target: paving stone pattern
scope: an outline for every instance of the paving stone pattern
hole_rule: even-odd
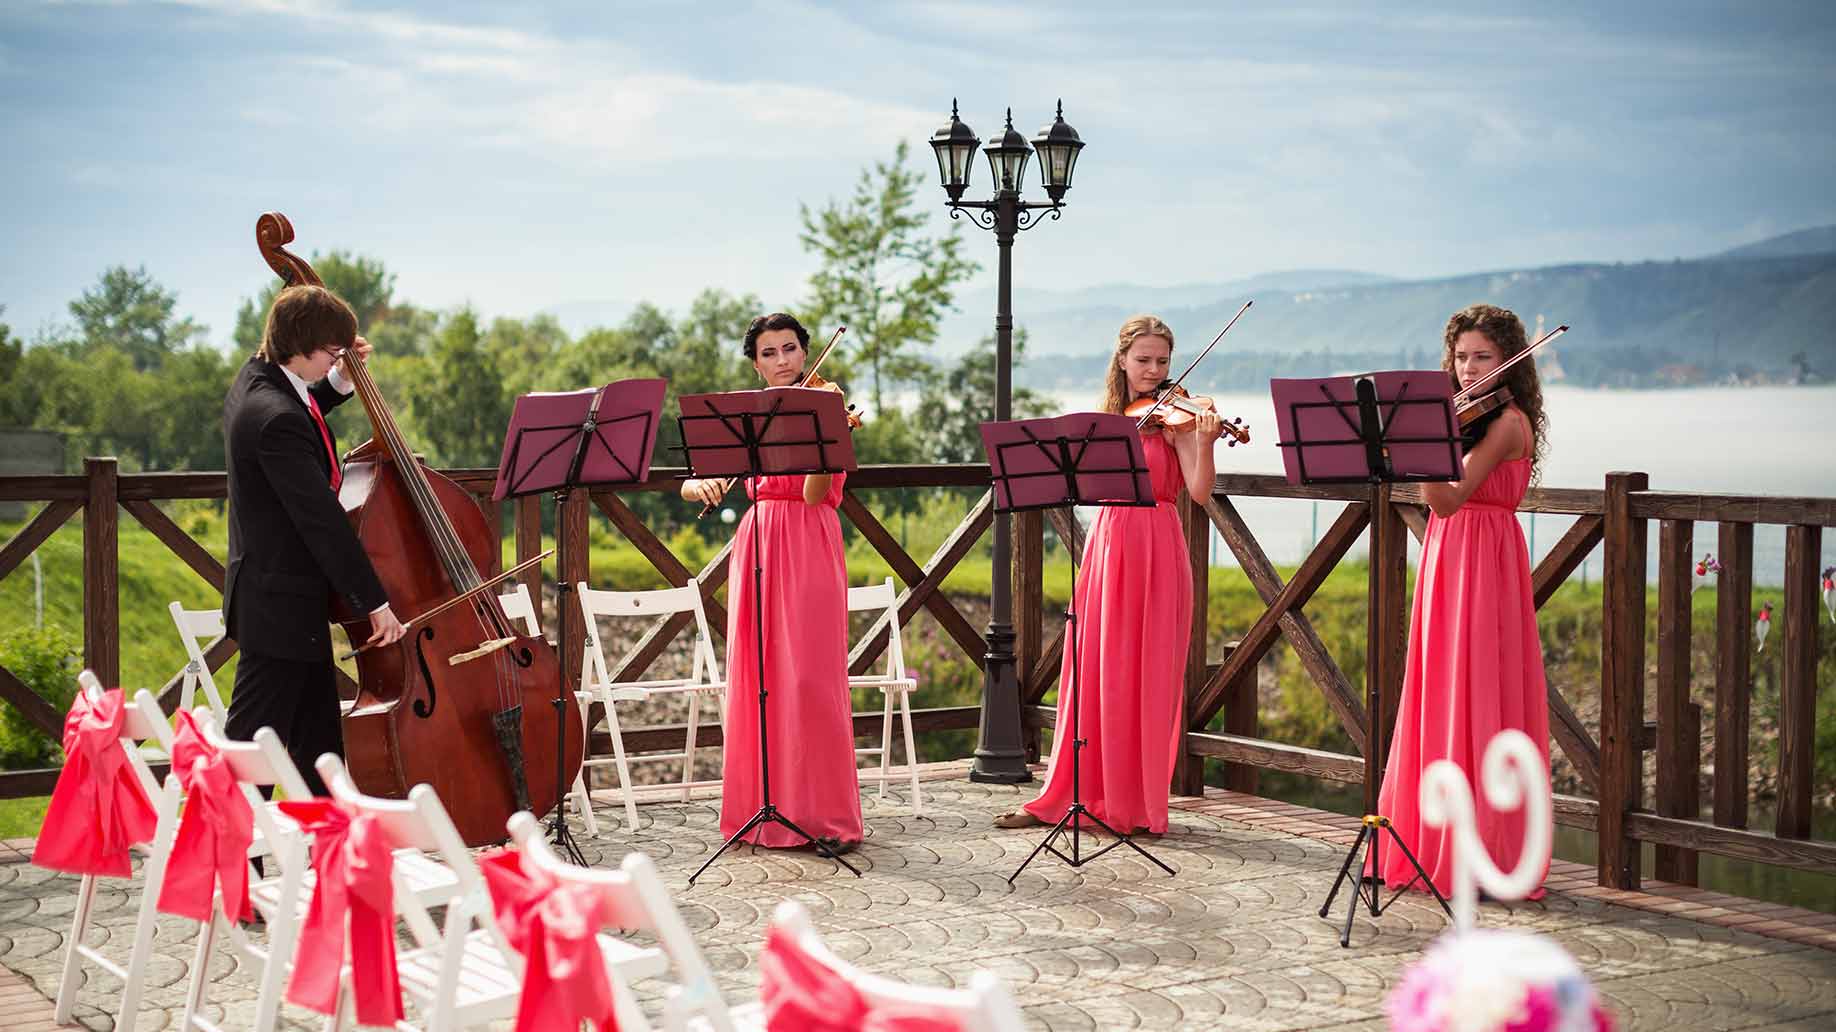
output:
[[[979,968],[1005,978],[1035,1028],[1074,1030],[1147,1029],[1382,1029],[1383,1000],[1406,966],[1447,924],[1430,898],[1412,892],[1376,921],[1359,918],[1350,950],[1337,943],[1337,923],[1316,916],[1343,854],[1342,844],[1283,830],[1326,815],[1280,810],[1246,823],[1243,803],[1190,800],[1174,811],[1168,835],[1143,842],[1179,873],[1172,878],[1123,849],[1078,869],[1042,856],[1010,887],[1006,880],[1041,837],[1041,829],[995,830],[989,817],[1028,798],[1032,789],[973,784],[961,779],[926,783],[926,819],[913,819],[905,802],[864,793],[869,838],[851,858],[865,873],[859,880],[814,854],[746,849],[728,853],[691,889],[686,878],[719,843],[717,799],[647,804],[635,834],[626,834],[619,807],[600,803],[601,837],[581,841],[591,863],[612,864],[633,848],[654,857],[730,1001],[756,994],[756,955],[773,907],[786,898],[803,903],[836,953],[872,971],[928,985],[960,986]],[[1836,1029],[1836,951],[1686,918],[1682,913],[1637,908],[1557,887],[1540,903],[1482,906],[1481,924],[1548,934],[1572,953],[1606,996],[1625,1030]],[[0,962],[38,990],[0,985],[0,1019],[13,1032],[44,1026],[63,951],[76,881],[40,869],[0,855]],[[186,921],[162,920],[141,1029],[166,1029],[176,1025],[195,935]],[[215,1020],[242,1023],[252,1009],[253,978],[220,952],[212,967]],[[99,940],[124,951],[138,896],[116,883],[98,894]],[[98,973],[84,987],[77,1016],[86,1027],[108,1028],[118,984]],[[288,1009],[285,1027],[317,1028],[313,1015]],[[640,984],[650,1007],[662,987]],[[23,1004],[36,1005],[42,1018],[27,1018]]]

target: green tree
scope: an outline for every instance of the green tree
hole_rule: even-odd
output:
[[[150,381],[153,404],[149,408],[151,443],[149,465],[165,469],[224,470],[226,462],[221,419],[225,396],[241,362],[210,346],[195,346],[170,355]]]
[[[570,341],[566,332],[552,316],[544,314],[527,320],[500,318],[494,320],[484,338],[484,346],[494,357],[505,378],[505,388],[513,396],[536,390],[567,389],[584,385],[559,380],[554,374],[554,358],[568,349]]]
[[[981,423],[995,418],[995,340],[991,335],[978,342],[925,393],[921,401],[922,425],[928,429],[929,461],[954,463],[986,461],[979,430]],[[1011,397],[1013,419],[1035,418],[1053,413],[1050,398],[1027,388],[1013,388]],[[1028,335],[1021,329],[1013,334],[1012,361],[1016,370],[1024,363]]]
[[[395,275],[389,272],[380,260],[340,250],[334,250],[322,256],[315,252],[309,261],[328,289],[350,304],[358,318],[359,330],[367,337],[373,333],[377,324],[392,316]],[[245,300],[239,310],[234,337],[238,350],[244,355],[251,354],[259,347],[268,311],[282,284],[278,278],[269,280],[257,297]]]
[[[977,265],[962,255],[962,236],[952,231],[936,237],[924,234],[930,216],[918,207],[915,196],[924,183],[924,174],[908,166],[909,147],[901,141],[892,160],[862,173],[853,196],[845,204],[832,201],[815,213],[800,204],[802,247],[818,256],[822,264],[810,282],[809,316],[812,324],[839,322],[848,325],[852,356],[871,373],[873,410],[882,411],[887,386],[923,380],[932,370],[931,362],[915,352],[918,346],[935,342],[941,316],[953,303],[955,287],[975,272]]]
[[[159,285],[143,267],[131,270],[121,265],[107,268],[96,285],[68,305],[81,336],[72,344],[84,355],[103,348],[113,348],[128,356],[137,370],[155,369],[168,355],[184,347],[204,334],[205,328],[189,319],[174,316],[178,296]]]
[[[424,375],[411,382],[405,400],[413,412],[419,436],[410,443],[427,448],[431,460],[439,465],[478,466],[494,464],[501,455],[502,438],[512,401],[496,356],[486,347],[475,312],[466,307],[447,319],[425,360]]]
[[[22,339],[12,336],[8,325],[0,321],[0,426],[22,427],[30,425],[30,413],[35,407],[35,391],[28,391],[26,382],[19,375],[24,356],[24,344]],[[5,307],[0,304],[0,315],[4,314]]]

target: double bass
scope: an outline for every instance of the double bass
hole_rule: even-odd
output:
[[[542,816],[558,803],[553,777],[559,740],[565,786],[580,771],[583,741],[559,732],[581,726],[581,713],[571,691],[561,693],[565,705],[555,706],[562,671],[553,647],[542,637],[523,634],[510,623],[478,569],[490,568],[501,546],[478,504],[468,492],[415,457],[365,365],[352,353],[342,367],[368,414],[374,436],[345,455],[339,500],[408,634],[393,646],[358,651],[358,696],[342,716],[347,769],[365,794],[401,798],[416,784],[432,784],[468,847],[506,839],[505,821],[519,809]],[[286,285],[323,284],[309,264],[284,249],[295,234],[286,216],[270,211],[257,220],[257,242],[264,259]],[[368,637],[368,614],[352,613],[340,602],[333,616],[354,643]]]

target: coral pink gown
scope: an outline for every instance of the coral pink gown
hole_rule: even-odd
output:
[[[1071,718],[1073,661],[1077,663],[1081,731],[1087,742],[1081,757],[1081,793],[1084,806],[1118,831],[1165,831],[1191,619],[1192,593],[1189,558],[1175,501],[1182,479],[1177,455],[1158,433],[1143,438],[1156,504],[1153,508],[1119,506],[1101,507],[1089,534],[1073,592],[1079,638],[1075,658],[1068,649],[1061,672],[1055,740],[1045,787],[1024,809],[1044,822],[1055,823],[1063,817],[1072,799]]]
[[[726,666],[728,676],[720,831],[729,837],[757,812],[763,800],[758,750],[758,669],[753,558],[755,521],[762,560],[763,643],[772,799],[782,815],[810,835],[859,842],[863,833],[847,672],[847,577],[837,509],[846,474],[836,474],[828,494],[816,506],[803,502],[803,475],[761,477],[753,491],[756,502],[739,522],[729,566],[729,602]],[[780,825],[767,822],[745,839],[770,848],[804,844]]]
[[[1479,833],[1496,865],[1507,871],[1516,865],[1525,835],[1522,811],[1495,811],[1478,782],[1485,748],[1499,731],[1513,727],[1529,735],[1548,764],[1548,705],[1528,553],[1515,512],[1532,475],[1530,458],[1500,462],[1452,518],[1431,517],[1423,544],[1409,640],[1405,680],[1379,800],[1379,813],[1386,814],[1444,896],[1452,892],[1453,842],[1450,829],[1429,827],[1420,817],[1419,790],[1425,768],[1435,760],[1450,759],[1465,771],[1475,800]],[[1416,877],[1406,858],[1386,840],[1381,871],[1388,887],[1399,887]]]

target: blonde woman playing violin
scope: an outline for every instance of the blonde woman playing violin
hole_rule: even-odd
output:
[[[728,701],[724,740],[721,835],[732,836],[759,808],[763,799],[758,751],[757,649],[762,649],[769,697],[767,732],[774,761],[772,775],[773,802],[786,818],[839,853],[860,843],[863,827],[855,762],[851,701],[847,686],[847,579],[838,510],[846,474],[764,476],[751,482],[755,500],[738,525],[730,558],[727,646]],[[809,333],[792,315],[775,313],[754,318],[744,337],[744,350],[767,387],[794,386],[802,380],[809,353]],[[679,491],[685,500],[710,505],[721,502],[725,480],[687,480]],[[746,838],[765,847],[795,847],[804,843],[784,827],[767,821]],[[761,593],[755,595],[752,577],[755,521],[762,576]],[[762,606],[763,640],[757,640],[754,606]]]
[[[1079,716],[1086,743],[1081,760],[1083,802],[1094,814],[1121,832],[1163,833],[1167,824],[1168,794],[1179,735],[1178,720],[1191,624],[1192,586],[1188,553],[1175,501],[1182,485],[1195,497],[1208,498],[1215,478],[1212,448],[1223,430],[1219,414],[1208,408],[1194,415],[1190,432],[1142,431],[1143,442],[1156,502],[1153,508],[1101,507],[1090,531],[1073,592],[1080,631],[1076,654],[1066,653],[1061,673],[1058,728],[1073,726],[1067,708],[1073,663],[1077,663]],[[1108,374],[1103,410],[1117,414],[1167,380],[1174,333],[1157,317],[1139,314],[1121,325]],[[1063,733],[1056,738],[1046,784],[1038,797],[1016,812],[997,816],[997,827],[1056,823],[1067,811],[1072,791],[1070,754]]]

